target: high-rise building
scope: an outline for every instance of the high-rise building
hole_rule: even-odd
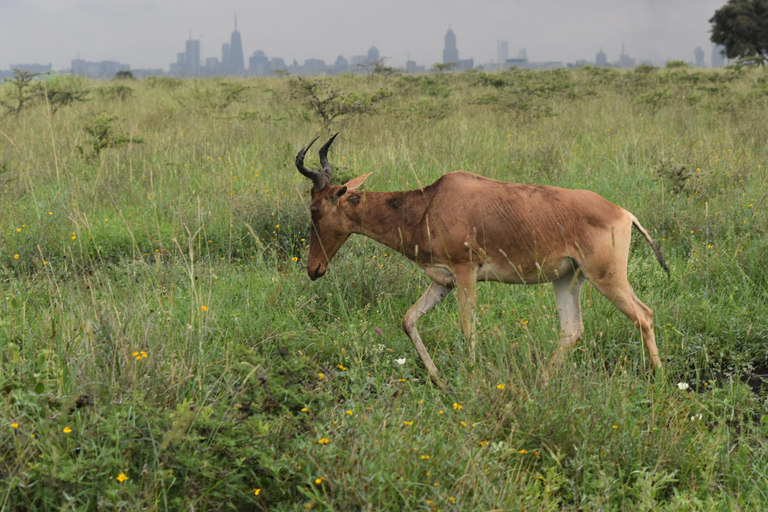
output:
[[[458,50],[456,44],[456,38],[452,29],[450,26],[444,38],[445,43],[443,53],[443,64],[458,63],[459,59]]]
[[[187,76],[198,76],[200,69],[200,40],[193,40],[190,33],[190,39],[186,41],[186,49],[185,56],[183,60],[183,73]]]
[[[52,68],[52,64],[46,64],[48,65],[33,63],[35,64],[10,64],[9,69],[13,70],[26,71],[32,73],[46,73],[50,72]]]
[[[250,74],[260,76],[267,76],[271,71],[272,67],[269,59],[263,51],[258,50],[249,58],[249,70]]]
[[[110,79],[115,77],[115,74],[119,71],[130,71],[130,65],[124,64],[114,61],[88,62],[82,59],[75,59],[71,61],[72,74],[86,76],[95,79],[106,78]]]
[[[270,62],[271,64],[271,69],[274,70],[286,70],[287,66],[283,58],[277,57],[273,57]]]
[[[232,33],[229,48],[229,61],[224,63],[228,72],[234,74],[243,74],[245,69],[243,48],[242,47],[242,42],[240,33],[237,29],[237,19],[235,14],[234,22],[236,27]]]
[[[509,44],[507,40],[497,40],[497,63],[502,64],[506,62],[509,57]]]
[[[326,66],[325,61],[321,59],[313,58],[309,58],[304,61],[303,74],[312,75],[321,74],[325,72]]]
[[[694,50],[695,62],[695,66],[698,67],[704,67],[704,62],[705,54],[702,48],[699,46]]]
[[[225,67],[229,65],[230,59],[230,44],[228,43],[223,43],[222,46],[222,57],[221,61],[222,63],[222,67]]]
[[[373,47],[370,47],[367,53],[367,60],[370,62],[378,62],[380,58],[379,50],[375,46],[371,46]]]
[[[219,59],[216,57],[209,57],[205,59],[206,73],[210,75],[215,75],[219,67]]]
[[[607,59],[606,55],[601,48],[599,52],[596,54],[595,59],[595,65],[598,66],[607,66]]]
[[[724,53],[725,49],[722,45],[715,44],[713,47],[711,57],[711,64],[712,68],[720,68],[725,66],[725,57]]]
[[[343,73],[347,71],[349,67],[349,61],[341,55],[339,55],[336,60],[333,66],[334,72],[339,73]]]
[[[623,68],[634,68],[636,64],[636,60],[625,53],[624,47],[624,43],[622,43],[622,50],[621,54],[619,58],[619,66]]]

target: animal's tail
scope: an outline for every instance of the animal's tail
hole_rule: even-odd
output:
[[[654,251],[658,261],[667,274],[670,275],[670,271],[666,264],[663,256],[660,249],[655,241],[651,237],[644,227],[642,226],[634,215],[630,214],[632,221],[633,225],[639,230],[648,242]]]

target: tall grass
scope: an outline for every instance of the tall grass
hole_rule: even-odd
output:
[[[766,393],[762,379],[768,372],[768,247],[766,243],[768,88],[764,72],[667,70],[624,72],[589,68],[579,71],[483,73],[329,78],[331,85],[360,98],[378,97],[367,114],[342,117],[326,128],[286,79],[93,82],[58,76],[47,87],[88,91],[88,100],[50,109],[44,95],[18,115],[2,114],[0,143],[0,455],[0,510],[438,509],[758,509],[768,501]],[[314,135],[342,131],[330,154],[337,181],[374,171],[366,186],[374,190],[414,189],[458,168],[502,180],[591,189],[634,213],[661,243],[673,275],[668,279],[640,238],[633,245],[629,272],[638,296],[654,309],[663,371],[652,375],[635,327],[587,284],[583,293],[586,334],[556,379],[545,387],[538,376],[556,344],[559,325],[551,287],[478,286],[478,363],[468,364],[454,301],[448,300],[420,321],[421,336],[457,395],[447,397],[432,386],[400,326],[402,316],[428,285],[428,278],[405,258],[360,236],[349,239],[322,280],[310,283],[303,266],[308,240],[308,183],[292,166],[296,151]],[[109,118],[104,140],[89,128]]]

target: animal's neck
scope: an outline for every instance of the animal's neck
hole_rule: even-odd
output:
[[[355,232],[369,237],[403,254],[410,259],[416,259],[415,247],[418,243],[419,234],[431,200],[431,195],[427,189],[392,192],[358,192],[359,200],[358,205],[348,204],[346,210],[347,216],[356,226]],[[422,246],[422,250],[428,249]]]

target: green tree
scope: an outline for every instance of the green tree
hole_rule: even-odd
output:
[[[730,59],[750,57],[756,58],[762,66],[768,58],[768,0],[729,0],[724,6],[717,10],[709,21],[712,25],[711,41],[724,47],[725,56]]]
[[[11,101],[16,103],[15,105],[10,102],[0,99],[0,105],[17,116],[23,109],[34,98],[34,94],[30,92],[32,81],[38,76],[42,74],[23,70],[14,69],[14,77],[6,80],[7,82],[11,83],[13,87],[11,95]]]
[[[439,74],[440,73],[447,70],[453,69],[458,64],[453,62],[451,63],[435,63],[433,67],[433,69],[437,70]]]

